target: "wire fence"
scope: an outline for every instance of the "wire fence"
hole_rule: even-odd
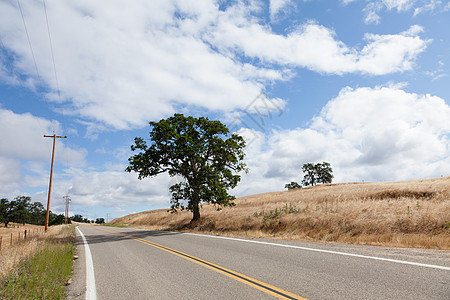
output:
[[[0,252],[6,248],[11,247],[17,244],[25,241],[44,233],[46,229],[42,226],[28,225],[23,226],[21,225],[14,224],[9,227],[4,227],[4,224],[0,229]]]

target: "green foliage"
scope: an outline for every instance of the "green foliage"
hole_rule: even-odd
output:
[[[7,198],[2,198],[0,201],[0,222],[4,223],[5,225],[6,228],[8,224],[8,223],[12,221],[12,207],[10,203]]]
[[[296,182],[292,181],[292,182],[285,185],[285,189],[286,188],[289,190],[298,189],[302,188],[302,186]]]
[[[70,218],[72,221],[79,222],[84,222],[83,216],[79,214],[75,214],[74,216]]]
[[[44,225],[46,216],[46,211],[42,203],[38,202],[31,203],[31,198],[27,196],[17,196],[13,201],[8,201],[8,199],[4,198],[0,200],[0,222],[4,223],[6,228],[9,222],[13,222],[25,224],[26,223],[37,225]],[[49,225],[64,224],[65,218],[63,214],[57,215],[50,211],[49,218]]]
[[[18,271],[14,272],[0,284],[0,299],[63,299],[66,297],[65,284],[70,277],[72,272],[73,258],[74,252],[73,239],[68,243],[63,243],[49,244],[43,249],[38,252],[32,257],[21,264]]]
[[[97,224],[101,224],[105,223],[105,222],[104,218],[97,218],[95,222]]]
[[[309,163],[305,163],[302,168],[304,174],[302,183],[306,186],[313,186],[319,183],[331,183],[334,177],[332,174],[332,169],[329,163],[325,162],[321,163],[315,163],[317,164]]]
[[[91,221],[79,214],[75,214],[74,216],[70,217],[70,220],[77,222],[86,223],[91,223]],[[92,223],[94,222],[92,219]]]
[[[179,209],[187,209],[193,212],[193,221],[200,218],[199,204],[204,203],[210,203],[217,205],[219,209],[224,206],[233,206],[235,197],[228,194],[227,190],[235,187],[240,180],[239,171],[247,171],[246,166],[243,162],[245,142],[241,136],[234,134],[230,134],[229,129],[219,121],[211,121],[205,117],[195,118],[190,116],[186,117],[181,114],[177,114],[167,119],[163,119],[158,122],[151,122],[150,141],[149,145],[140,137],[135,137],[135,144],[131,146],[131,151],[140,151],[139,153],[130,157],[127,172],[136,171],[139,179],[155,176],[167,172],[171,176],[181,176],[185,180],[174,184],[168,189],[171,193],[171,209],[174,213]]]
[[[9,203],[12,207],[12,220],[15,222],[24,224],[28,222],[29,217],[29,213],[28,208],[30,205],[31,198],[27,196],[19,196],[14,199],[14,200]]]
[[[33,202],[29,207],[29,223],[37,225],[44,225],[45,223],[46,211],[42,203],[38,202]]]
[[[51,212],[49,214],[49,226],[57,225],[66,223],[65,222],[65,216],[61,214],[57,215]]]
[[[332,169],[330,164],[326,162],[321,162],[323,163],[317,163],[315,166],[317,174],[317,182],[325,184],[326,183],[331,183],[334,177],[332,174]]]

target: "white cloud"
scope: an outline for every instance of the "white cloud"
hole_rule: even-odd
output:
[[[341,0],[341,3],[345,6],[353,2],[360,1],[358,0]]]
[[[250,174],[243,176],[243,183],[235,190],[241,195],[279,190],[288,182],[302,180],[301,167],[303,163],[327,161],[332,164],[336,182],[402,180],[432,177],[447,176],[450,169],[450,108],[443,99],[433,96],[408,93],[394,85],[373,88],[345,88],[325,106],[319,116],[313,119],[309,127],[290,130],[274,131],[266,136],[259,132],[242,131],[244,137],[248,138],[260,137],[249,146],[247,162],[250,168]]]
[[[286,10],[292,7],[295,7],[295,3],[291,0],[270,0],[269,8],[270,16],[272,22],[276,21],[276,19],[277,15]]]
[[[342,42],[337,40],[335,32],[323,26],[313,23],[308,23],[298,28],[286,36],[282,36],[271,33],[268,28],[253,24],[233,24],[225,19],[218,23],[219,29],[214,33],[213,42],[227,49],[241,50],[247,56],[257,58],[264,62],[274,63],[282,65],[294,65],[308,68],[314,71],[333,74],[339,74],[357,72],[379,75],[400,71],[410,70],[416,57],[426,48],[427,41],[423,40],[411,30],[404,33],[389,35],[366,34],[365,38],[368,43],[363,49],[350,48]],[[410,28],[416,29],[417,25]]]
[[[150,120],[164,117],[182,108],[197,107],[219,113],[226,113],[242,109],[271,82],[287,80],[293,76],[292,68],[299,67],[330,74],[358,72],[374,75],[410,70],[417,55],[425,49],[426,42],[418,36],[392,35],[368,35],[366,46],[361,50],[346,45],[337,39],[336,33],[330,29],[315,23],[307,23],[286,35],[275,34],[255,16],[262,8],[258,1],[243,2],[238,1],[221,11],[217,2],[207,0],[137,1],[130,3],[110,2],[106,10],[102,1],[52,1],[46,1],[55,59],[62,99],[57,96],[55,79],[42,3],[38,1],[24,2],[22,6],[42,83],[38,79],[18,8],[15,2],[0,2],[0,33],[4,46],[14,54],[13,69],[25,77],[28,85],[49,89],[47,99],[54,102],[59,112],[78,116],[94,133],[105,128],[126,129],[143,126]],[[284,2],[272,2],[273,12],[287,7]]]
[[[448,10],[450,4],[448,3],[444,6],[441,0],[424,0],[420,1],[416,0],[377,0],[375,1],[368,1],[367,5],[364,7],[363,12],[365,16],[364,20],[366,24],[379,24],[381,20],[380,13],[382,13],[385,9],[389,11],[395,10],[400,13],[412,10],[414,11],[414,16],[426,12],[444,12]],[[352,2],[359,1],[357,0],[342,0],[343,4],[346,5]]]
[[[283,72],[247,64],[221,54],[213,50],[215,46],[203,41],[202,36],[211,29],[219,13],[218,5],[211,1],[141,1],[125,4],[110,2],[105,10],[103,2],[48,1],[47,6],[57,69],[62,97],[72,103],[64,113],[78,115],[85,119],[103,123],[118,129],[142,126],[149,120],[157,119],[172,113],[180,105],[203,107],[212,111],[228,111],[241,107],[261,92],[265,81],[284,80]],[[5,46],[18,54],[13,66],[20,72],[35,79],[36,74],[19,11],[14,3],[4,3],[0,4],[0,30]],[[46,28],[41,3],[31,2],[23,5],[24,13],[39,70],[44,84],[56,91]],[[56,99],[55,95],[49,94],[48,99]]]
[[[420,14],[428,11],[431,12],[441,9],[443,11],[447,11],[450,6],[450,2],[447,3],[446,7],[443,7],[442,5],[442,1],[438,0],[432,0],[420,7],[416,7],[414,10],[414,16],[416,16]]]
[[[48,183],[48,170],[52,153],[52,139],[43,137],[44,134],[52,134],[53,131],[57,132],[61,132],[61,125],[57,122],[48,120],[34,116],[28,113],[22,114],[18,114],[0,107],[0,141],[0,175],[0,195],[6,195],[9,197],[14,197],[27,188],[32,188],[46,186]],[[76,149],[69,147],[57,138],[55,158],[55,163],[69,164],[74,165],[83,165],[87,154],[86,149]]]
[[[0,156],[0,198],[7,198],[17,194],[19,187],[19,183],[21,179],[20,168],[20,162],[17,160],[5,158]]]
[[[97,205],[101,205],[107,207],[124,207],[134,205],[145,205],[151,207],[169,207],[170,194],[168,190],[170,179],[168,175],[162,175],[152,178],[148,178],[138,181],[136,173],[127,173],[122,170],[118,171],[106,171],[101,172],[91,171],[86,171],[79,169],[71,169],[70,173],[72,174],[71,187],[67,190],[73,199],[73,204],[87,207]]]
[[[382,2],[386,7],[388,10],[395,9],[400,12],[401,11],[405,11],[411,9],[413,6],[417,1],[418,0],[382,0]]]
[[[367,24],[379,24],[381,19],[381,18],[378,13],[377,14],[378,9],[376,9],[374,5],[370,5],[369,3],[363,10],[363,11],[365,14],[364,22]]]
[[[61,132],[61,125],[56,121],[51,121],[31,115],[30,113],[18,114],[0,107],[0,128],[3,128],[0,132],[0,157],[19,159],[43,161],[42,160],[48,161],[52,151],[52,138],[44,138],[43,135],[52,135],[53,130],[55,133]],[[69,148],[59,138],[57,141],[58,153],[64,153],[64,160],[61,155],[56,155],[55,159],[61,162],[68,159],[73,163],[83,163],[86,153],[85,149],[77,150]]]

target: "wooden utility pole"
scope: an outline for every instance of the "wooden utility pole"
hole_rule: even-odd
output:
[[[65,222],[66,226],[68,224],[68,220],[69,206],[69,202],[71,201],[70,197],[66,194],[66,195],[67,196],[63,197],[66,201],[65,216]]]
[[[45,227],[45,231],[49,230],[48,229],[49,216],[50,204],[51,192],[52,182],[53,168],[54,162],[55,146],[56,138],[67,138],[67,136],[58,136],[55,134],[54,134],[50,136],[46,135],[43,136],[45,137],[49,137],[53,138],[53,147],[51,165],[50,178],[49,183],[48,198],[46,216]]]

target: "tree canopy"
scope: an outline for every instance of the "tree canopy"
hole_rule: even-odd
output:
[[[289,190],[298,189],[302,188],[302,186],[296,182],[293,181],[287,184],[285,184],[285,188],[287,188]]]
[[[46,216],[46,211],[43,206],[41,202],[36,202],[32,203],[30,196],[18,196],[11,201],[3,197],[0,201],[0,222],[4,223],[6,228],[10,222],[13,222],[25,224],[26,223],[38,225],[44,225]],[[49,220],[49,225],[63,224],[65,220],[64,214],[57,215],[50,211]]]
[[[325,162],[320,163],[315,163],[317,164],[309,163],[305,163],[302,168],[304,175],[302,182],[304,186],[309,186],[309,185],[313,186],[319,183],[331,183],[334,177],[332,174],[332,169],[329,163]]]
[[[224,206],[232,206],[235,197],[228,194],[228,189],[234,188],[240,180],[239,172],[248,170],[243,162],[245,142],[243,138],[236,134],[230,134],[229,129],[219,121],[212,121],[205,117],[196,118],[177,113],[171,117],[155,122],[151,122],[150,141],[149,145],[140,137],[135,137],[135,144],[131,146],[131,151],[139,151],[139,153],[130,157],[127,172],[136,171],[139,179],[155,176],[167,172],[171,176],[182,176],[184,181],[173,184],[169,189],[171,193],[171,208],[174,213],[179,209],[189,209],[193,214],[192,222],[200,218],[199,204],[204,203],[211,203],[218,206],[218,210]]]

